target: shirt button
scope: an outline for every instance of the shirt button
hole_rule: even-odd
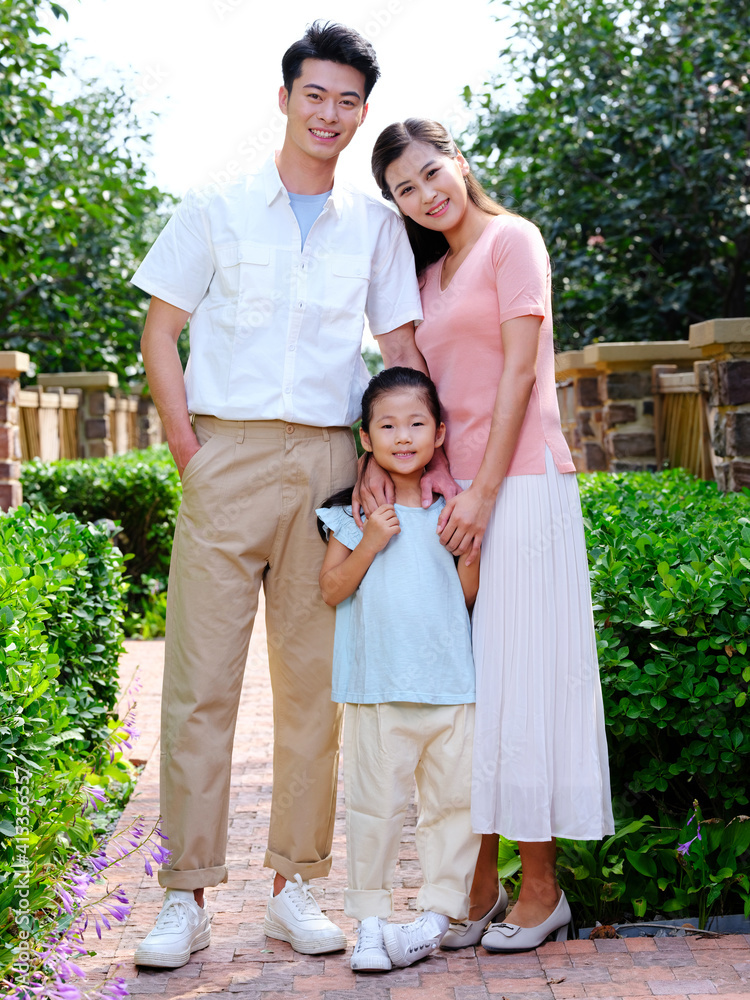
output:
[[[284,391],[285,394],[290,394],[291,392],[291,388],[290,386],[286,386],[283,391]]]
[[[287,425],[286,428],[286,433],[291,435],[294,431],[294,426],[292,425]]]
[[[296,350],[296,344],[290,344],[288,348],[289,351],[292,352]]]

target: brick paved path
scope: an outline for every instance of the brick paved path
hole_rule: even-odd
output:
[[[271,873],[262,867],[270,804],[272,714],[262,629],[257,627],[248,662],[234,755],[228,855],[229,883],[207,891],[207,903],[213,915],[212,946],[195,954],[183,969],[159,971],[134,968],[132,961],[133,949],[151,925],[161,905],[162,891],[135,861],[121,871],[121,880],[134,907],[129,923],[104,933],[101,943],[92,933],[86,942],[98,955],[85,963],[92,984],[117,968],[133,995],[154,994],[178,999],[211,994],[238,1000],[314,1000],[416,1000],[423,989],[431,1000],[480,1000],[489,996],[512,1000],[572,1000],[576,998],[702,998],[721,994],[728,999],[750,995],[750,935],[701,940],[678,938],[612,940],[550,943],[530,954],[489,956],[481,948],[439,953],[408,969],[382,974],[353,974],[349,966],[350,952],[318,957],[297,956],[288,944],[264,938],[262,924]],[[126,686],[137,664],[143,684],[138,697],[137,722],[142,734],[131,755],[147,762],[122,822],[140,813],[150,820],[158,817],[158,719],[163,650],[162,642],[130,643],[120,671]],[[334,864],[330,878],[313,882],[323,910],[344,928],[351,947],[356,936],[353,921],[343,915],[344,855],[343,794],[340,786],[334,844]],[[404,832],[395,889],[398,919],[413,919],[414,900],[421,878],[414,845],[413,813]]]

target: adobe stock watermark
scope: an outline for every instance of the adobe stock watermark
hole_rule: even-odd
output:
[[[171,74],[165,69],[158,65],[148,66],[138,74],[135,85],[135,94],[136,100],[142,100],[162,89],[169,79]]]
[[[29,897],[30,879],[30,868],[28,856],[28,850],[30,831],[30,797],[29,792],[30,776],[26,770],[17,767],[15,774],[15,793],[16,799],[15,832],[16,857],[14,861],[14,867],[18,873],[17,883],[18,889],[18,902],[15,917],[19,930],[18,934],[19,944],[13,969],[20,973],[26,972],[30,967],[31,954],[29,944],[31,920]]]

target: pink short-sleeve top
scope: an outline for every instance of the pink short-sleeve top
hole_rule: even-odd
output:
[[[416,330],[416,341],[439,392],[447,428],[445,447],[452,474],[456,479],[474,479],[479,469],[489,437],[490,423],[504,361],[501,324],[510,319],[528,315],[542,317],[536,368],[536,380],[507,475],[544,474],[546,445],[560,473],[576,471],[561,427],[555,387],[550,264],[543,238],[534,223],[514,215],[500,215],[492,219],[457,270],[446,290],[440,290],[444,257],[427,268],[420,281],[424,319]]]

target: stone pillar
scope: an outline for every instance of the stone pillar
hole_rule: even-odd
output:
[[[598,393],[601,409],[601,445],[606,457],[606,468],[613,472],[656,470],[658,464],[654,427],[654,405],[651,371],[652,365],[667,363],[687,371],[699,355],[698,350],[686,341],[599,343],[586,346],[583,351],[583,360],[588,367],[596,370],[598,377]]]
[[[137,420],[137,448],[142,449],[162,443],[164,439],[162,424],[157,411],[156,406],[151,398],[147,396],[141,396],[138,401]]]
[[[20,393],[20,375],[28,370],[30,363],[30,355],[20,352],[3,350],[0,354],[0,510],[7,511],[21,504],[23,499],[20,479],[21,459],[19,395]]]
[[[79,447],[80,457],[89,458],[111,457],[114,453],[110,414],[114,407],[114,401],[109,391],[117,389],[119,383],[118,376],[112,372],[77,372],[39,375],[36,382],[43,387],[61,387],[65,389],[79,389],[83,392],[79,409]]]
[[[563,432],[569,446],[577,472],[606,471],[607,461],[602,442],[602,401],[599,394],[599,381],[597,368],[585,366],[583,349],[559,352],[555,357],[557,394]]]
[[[719,489],[726,491],[735,491],[750,486],[750,318],[708,320],[690,327],[690,344],[701,351],[703,359],[695,363],[698,385],[706,405],[707,431],[710,442],[709,451]]]

